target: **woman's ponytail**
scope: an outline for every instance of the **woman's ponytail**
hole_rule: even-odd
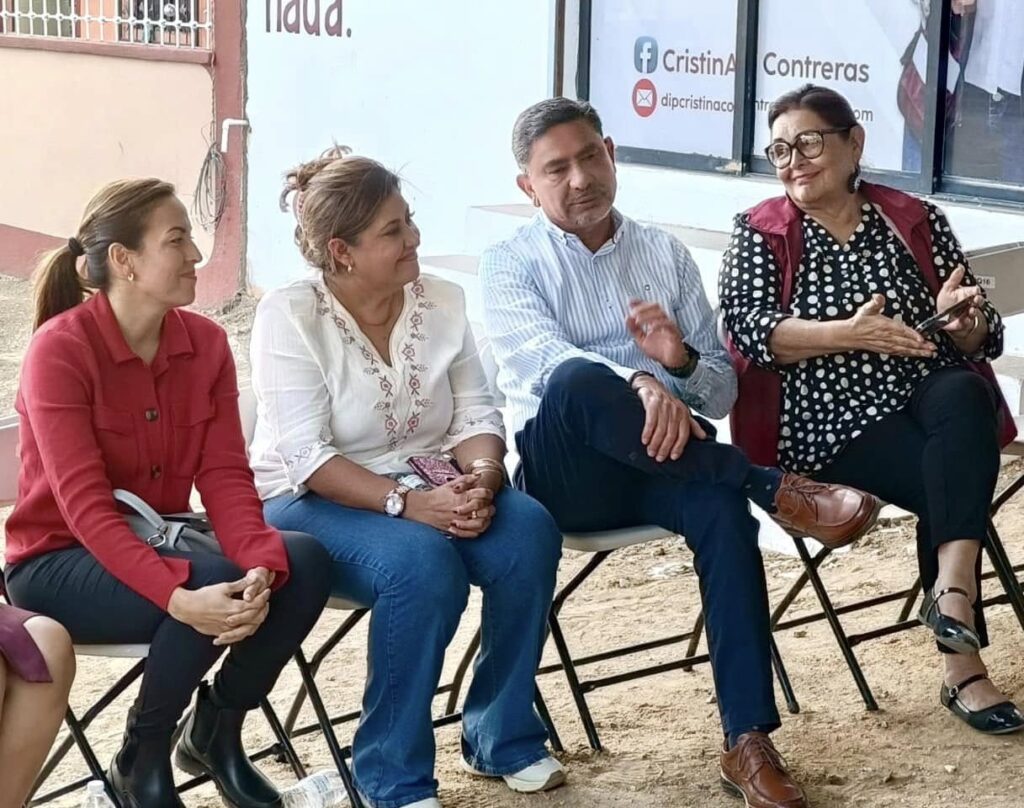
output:
[[[73,253],[70,245],[64,245],[43,256],[34,274],[35,284],[35,313],[33,329],[37,329],[48,320],[56,315],[81,303],[84,299],[85,289],[77,269],[77,256]]]

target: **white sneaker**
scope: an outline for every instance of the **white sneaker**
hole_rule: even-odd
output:
[[[466,759],[461,760],[462,768],[468,773],[475,776],[495,778],[500,776],[512,791],[527,793],[546,791],[556,788],[564,784],[566,780],[566,770],[559,761],[550,756],[548,756],[515,773],[503,775],[491,775],[478,771]]]

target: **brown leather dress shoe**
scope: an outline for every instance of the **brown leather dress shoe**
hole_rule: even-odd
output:
[[[881,507],[880,501],[873,495],[848,487],[819,483],[806,477],[786,473],[775,497],[776,512],[770,516],[790,533],[802,536],[811,536],[833,550],[857,540],[873,526]]]
[[[808,803],[802,789],[795,782],[786,770],[782,757],[767,734],[759,732],[749,732],[740,736],[735,746],[730,750],[724,747],[721,756],[721,781],[724,790],[734,796],[741,797],[745,800],[746,808],[807,808]]]

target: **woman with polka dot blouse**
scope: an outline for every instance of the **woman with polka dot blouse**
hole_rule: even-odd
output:
[[[1024,716],[989,680],[979,652],[988,640],[979,597],[980,552],[999,467],[999,449],[1014,437],[1013,425],[987,362],[1002,353],[1003,325],[998,312],[983,296],[944,214],[935,207],[896,190],[861,182],[860,165],[866,135],[845,98],[830,89],[809,85],[780,97],[768,110],[772,141],[765,151],[787,193],[739,215],[720,275],[721,304],[740,378],[739,400],[733,413],[733,436],[753,461],[864,490],[918,515],[918,559],[925,597],[919,618],[934,631],[946,667],[940,701],[973,728],[991,734],[1024,729]],[[967,307],[929,338],[915,327],[963,300]]]

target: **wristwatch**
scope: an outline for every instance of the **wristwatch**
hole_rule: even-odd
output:
[[[683,379],[690,377],[696,369],[701,356],[700,352],[695,348],[684,342],[683,344],[688,356],[688,360],[684,365],[677,367],[665,367],[666,372],[672,377]]]
[[[385,496],[384,503],[384,510],[387,515],[391,517],[399,517],[403,514],[406,504],[406,496],[411,489],[408,486],[400,485],[393,489]]]

